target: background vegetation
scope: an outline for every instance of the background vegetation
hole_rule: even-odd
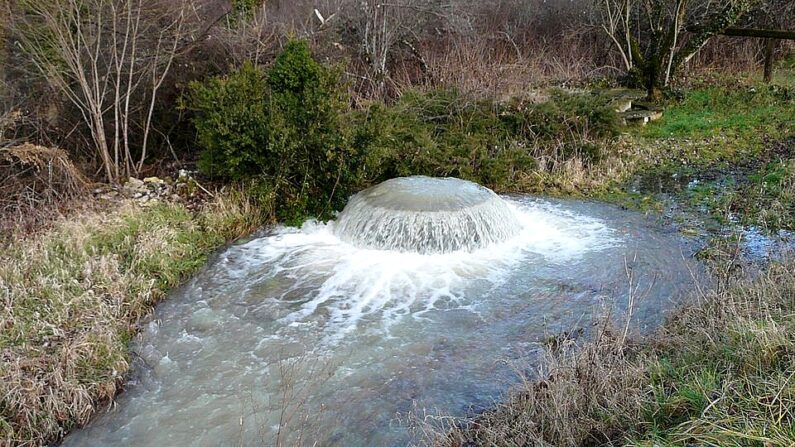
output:
[[[174,108],[175,101],[192,96],[192,85],[239,71],[245,63],[266,71],[292,39],[304,40],[318,62],[336,67],[332,76],[343,85],[318,87],[317,98],[333,91],[328,107],[361,109],[380,99],[389,104],[411,91],[453,90],[469,100],[498,100],[530,96],[541,88],[582,86],[595,82],[652,86],[656,96],[690,76],[713,68],[755,69],[768,47],[765,39],[722,38],[715,35],[729,25],[786,28],[795,20],[791,2],[783,0],[734,0],[722,2],[669,0],[604,0],[506,1],[482,4],[465,0],[442,3],[431,0],[411,0],[399,4],[346,0],[279,2],[204,0],[154,1],[132,0],[28,0],[3,3],[0,109],[6,139],[65,149],[73,162],[97,179],[118,182],[131,175],[147,176],[174,164],[195,161],[201,149],[196,143],[202,139],[193,122],[199,107]],[[774,59],[781,60],[791,51],[792,44],[773,42]],[[709,28],[701,33],[692,30],[695,25]],[[338,98],[348,103],[332,105]],[[348,96],[335,97],[347,89]]]

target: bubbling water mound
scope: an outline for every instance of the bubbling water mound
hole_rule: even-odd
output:
[[[472,182],[453,178],[434,178],[422,176],[412,176],[392,179],[360,192],[352,197],[335,223],[335,234],[342,240],[360,248],[365,248],[427,254],[460,251],[471,251],[504,241],[518,234],[522,227],[514,210],[491,190]]]

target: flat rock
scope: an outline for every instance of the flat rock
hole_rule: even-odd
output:
[[[631,109],[633,105],[633,100],[629,98],[618,98],[610,101],[609,106],[618,113],[622,113],[627,111]]]
[[[660,119],[662,116],[662,110],[632,110],[621,113],[620,115],[626,124],[634,124],[645,125],[650,122]]]

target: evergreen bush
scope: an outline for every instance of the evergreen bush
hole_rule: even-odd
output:
[[[323,66],[313,59],[306,42],[294,40],[288,43],[269,70],[264,71],[248,62],[227,76],[214,78],[203,84],[195,83],[191,86],[190,106],[198,112],[195,121],[199,142],[203,149],[199,166],[202,172],[209,175],[239,181],[252,179],[262,184],[257,190],[262,190],[275,197],[276,216],[291,223],[309,216],[323,217],[343,205],[354,185],[359,182],[361,157],[351,144],[351,137],[341,118],[348,108],[344,89],[337,70]]]

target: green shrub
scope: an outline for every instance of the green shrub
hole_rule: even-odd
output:
[[[604,156],[599,140],[617,135],[619,130],[618,117],[602,97],[557,92],[546,102],[540,104],[516,101],[503,105],[489,101],[470,101],[453,90],[425,92],[408,91],[391,107],[376,105],[357,115],[356,145],[365,149],[367,178],[372,181],[398,176],[410,175],[453,176],[472,180],[499,190],[515,189],[520,175],[539,169],[535,156],[545,156],[549,160],[564,161],[574,158],[582,159],[586,166],[598,163]]]
[[[268,197],[274,197],[277,216],[283,220],[296,221],[309,215],[323,216],[343,205],[352,187],[359,181],[361,157],[351,144],[351,139],[341,117],[347,107],[345,92],[339,81],[339,71],[325,67],[313,60],[307,44],[301,41],[290,41],[266,73],[249,63],[244,63],[240,69],[224,77],[214,78],[203,84],[192,84],[190,105],[198,112],[195,122],[199,142],[203,148],[199,167],[205,174],[235,180],[254,180],[263,184],[257,190],[267,191]]]
[[[200,113],[194,122],[197,131],[198,141],[203,149],[198,166],[202,172],[210,176],[241,180],[258,175],[264,165],[268,164],[270,131],[268,107],[268,88],[266,80],[261,71],[247,61],[239,70],[224,77],[212,78],[205,84],[194,83],[191,87],[191,105]]]
[[[375,105],[357,117],[356,143],[365,153],[367,179],[377,181],[392,177],[412,175],[451,176],[468,179],[488,184],[487,177],[493,177],[484,172],[485,158],[498,154],[493,149],[489,154],[489,148],[497,147],[506,140],[475,128],[470,119],[471,107],[464,104],[455,92],[445,91],[437,91],[428,93],[406,92],[394,106],[386,107]]]
[[[343,206],[352,187],[358,183],[361,155],[351,144],[348,127],[343,125],[343,115],[348,106],[346,91],[340,81],[339,72],[325,67],[313,60],[306,43],[295,41],[288,44],[267,74],[271,93],[271,115],[272,137],[269,147],[281,167],[275,174],[283,183],[291,186],[291,193],[298,206],[313,214],[321,214]]]
[[[265,0],[231,0],[231,7],[226,17],[227,25],[228,27],[233,28],[242,25],[254,17],[258,8],[262,6]]]
[[[513,132],[530,139],[553,140],[563,141],[587,138],[604,138],[616,136],[619,132],[620,124],[617,114],[607,104],[604,98],[592,95],[578,94],[572,94],[559,91],[553,93],[549,100],[542,103],[529,104],[523,101],[517,101],[510,105],[505,113],[506,121],[510,123]]]
[[[600,98],[556,92],[547,103],[537,104],[518,101],[505,105],[491,101],[473,101],[453,90],[407,91],[392,106],[377,103],[358,111],[348,112],[345,94],[338,84],[339,74],[314,62],[305,43],[291,42],[266,73],[246,63],[237,72],[193,87],[192,104],[199,112],[196,122],[200,142],[204,149],[200,167],[205,173],[235,180],[254,180],[259,185],[248,189],[276,208],[276,216],[291,223],[309,215],[322,216],[341,208],[352,190],[398,176],[420,175],[457,177],[474,181],[502,191],[516,189],[523,177],[540,167],[535,157],[544,156],[546,169],[555,168],[555,162],[579,157],[587,165],[599,162],[603,155],[594,140],[615,135],[618,130],[617,115]]]

